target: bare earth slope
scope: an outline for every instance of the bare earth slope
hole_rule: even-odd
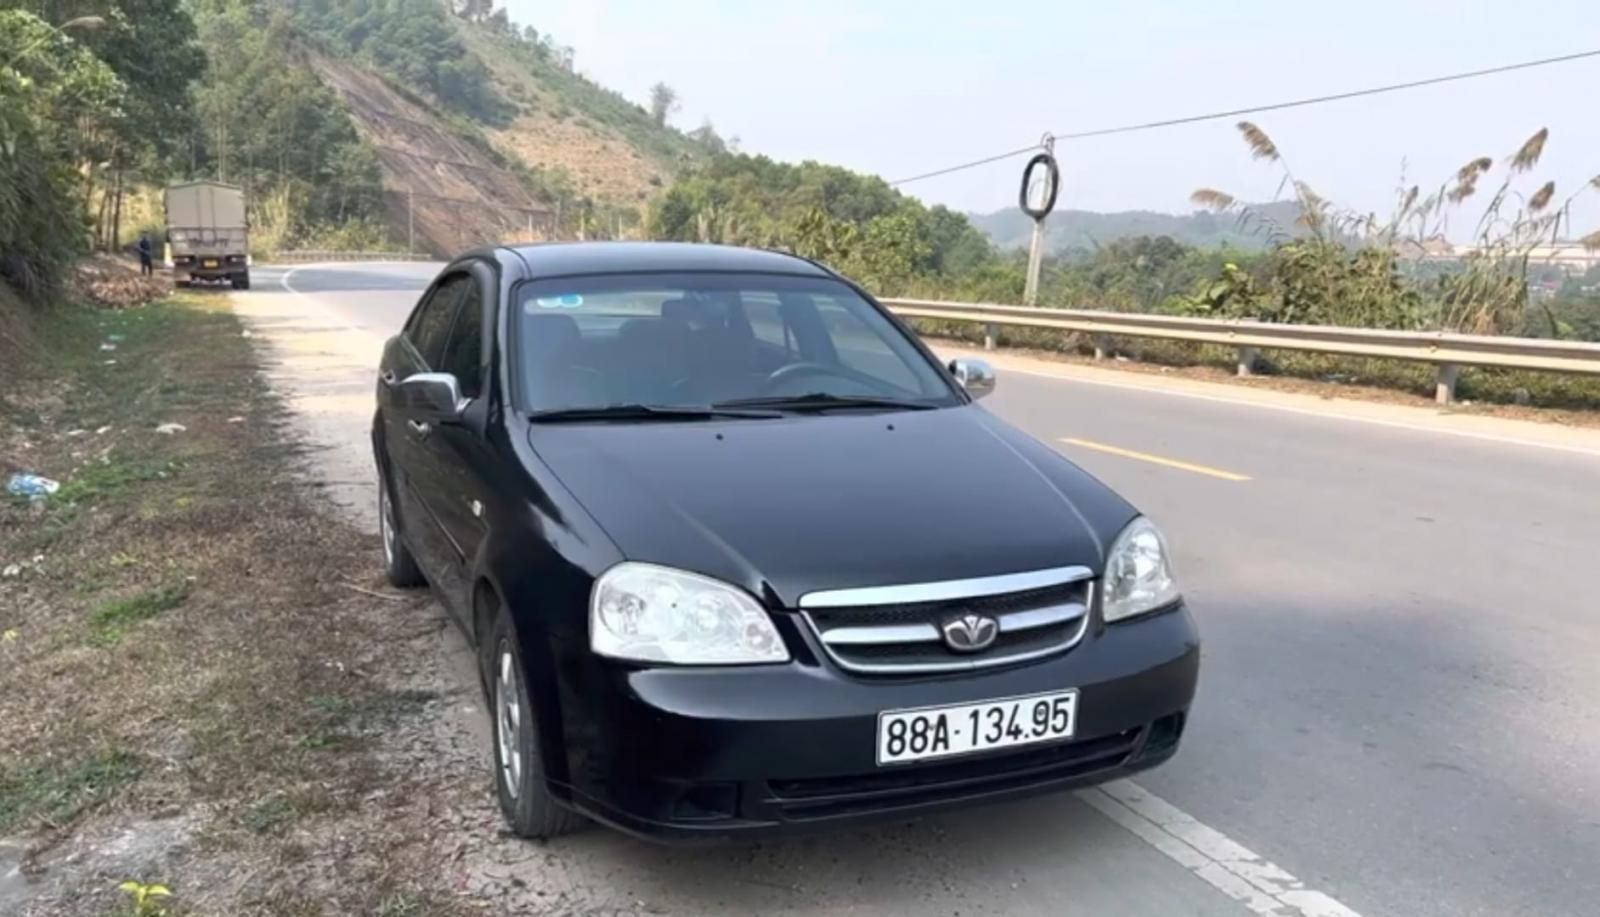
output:
[[[530,196],[516,174],[497,163],[490,153],[465,140],[427,107],[395,90],[386,80],[365,69],[319,54],[308,54],[309,63],[342,98],[362,139],[373,147],[380,161],[390,224],[399,239],[414,229],[416,250],[444,254],[498,241],[541,239],[549,237],[552,228],[550,211]]]
[[[460,34],[470,50],[486,63],[499,93],[516,105],[518,114],[508,126],[485,129],[499,149],[532,167],[565,171],[582,195],[614,205],[639,206],[671,179],[692,151],[689,141],[672,129],[655,125],[648,114],[617,95],[555,65],[537,59],[499,37],[466,23],[460,23]]]

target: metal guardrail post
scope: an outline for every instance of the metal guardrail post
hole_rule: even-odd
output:
[[[984,339],[984,346],[985,350],[996,350],[998,334],[998,327],[995,323],[990,323],[985,326]]]
[[[1256,363],[1259,357],[1259,348],[1252,346],[1244,346],[1239,348],[1237,362],[1236,373],[1238,377],[1248,377],[1252,375]]]
[[[1110,355],[1111,347],[1111,342],[1108,336],[1101,334],[1093,335],[1092,341],[1093,345],[1093,358],[1096,360],[1104,360]]]
[[[1448,405],[1454,401],[1460,368],[1460,364],[1450,363],[1442,363],[1438,365],[1435,398],[1437,404]]]

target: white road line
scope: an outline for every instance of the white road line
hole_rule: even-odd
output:
[[[1128,780],[1120,780],[1076,793],[1079,798],[1215,888],[1264,917],[1361,917],[1358,913],[1324,893],[1306,887],[1299,879]]]
[[[1600,458],[1600,449],[1572,446],[1464,430],[1414,425],[1396,421],[1340,413],[1194,392],[1176,391],[1151,386],[1083,378],[1036,370],[1008,367],[1005,371],[1066,382],[1108,387],[1140,392],[1241,406],[1266,409],[1320,418],[1340,420],[1405,430],[1418,433],[1433,433],[1511,445],[1551,450]]]

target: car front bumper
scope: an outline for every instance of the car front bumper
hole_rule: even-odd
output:
[[[1200,644],[1191,615],[1181,607],[1145,618],[1092,628],[1082,643],[1059,656],[1013,667],[957,676],[872,678],[850,676],[825,663],[801,659],[783,666],[711,669],[632,669],[590,657],[583,676],[561,687],[568,778],[551,787],[583,813],[628,832],[661,840],[786,833],[1006,799],[1104,782],[1158,765],[1176,752],[1196,686]],[[882,768],[876,762],[877,718],[885,710],[956,704],[1069,689],[1079,689],[1076,735],[1069,741]]]

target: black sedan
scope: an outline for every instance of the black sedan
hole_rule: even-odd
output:
[[[1174,755],[1197,682],[1199,644],[1157,528],[1121,498],[1057,453],[972,403],[994,387],[993,371],[976,359],[941,365],[916,337],[861,289],[814,262],[778,253],[695,244],[577,243],[483,250],[459,257],[439,275],[383,354],[373,435],[387,576],[397,585],[430,584],[473,642],[493,719],[498,798],[513,831],[548,838],[590,817],[649,838],[686,838],[793,830],[1037,793],[1121,778]]]

